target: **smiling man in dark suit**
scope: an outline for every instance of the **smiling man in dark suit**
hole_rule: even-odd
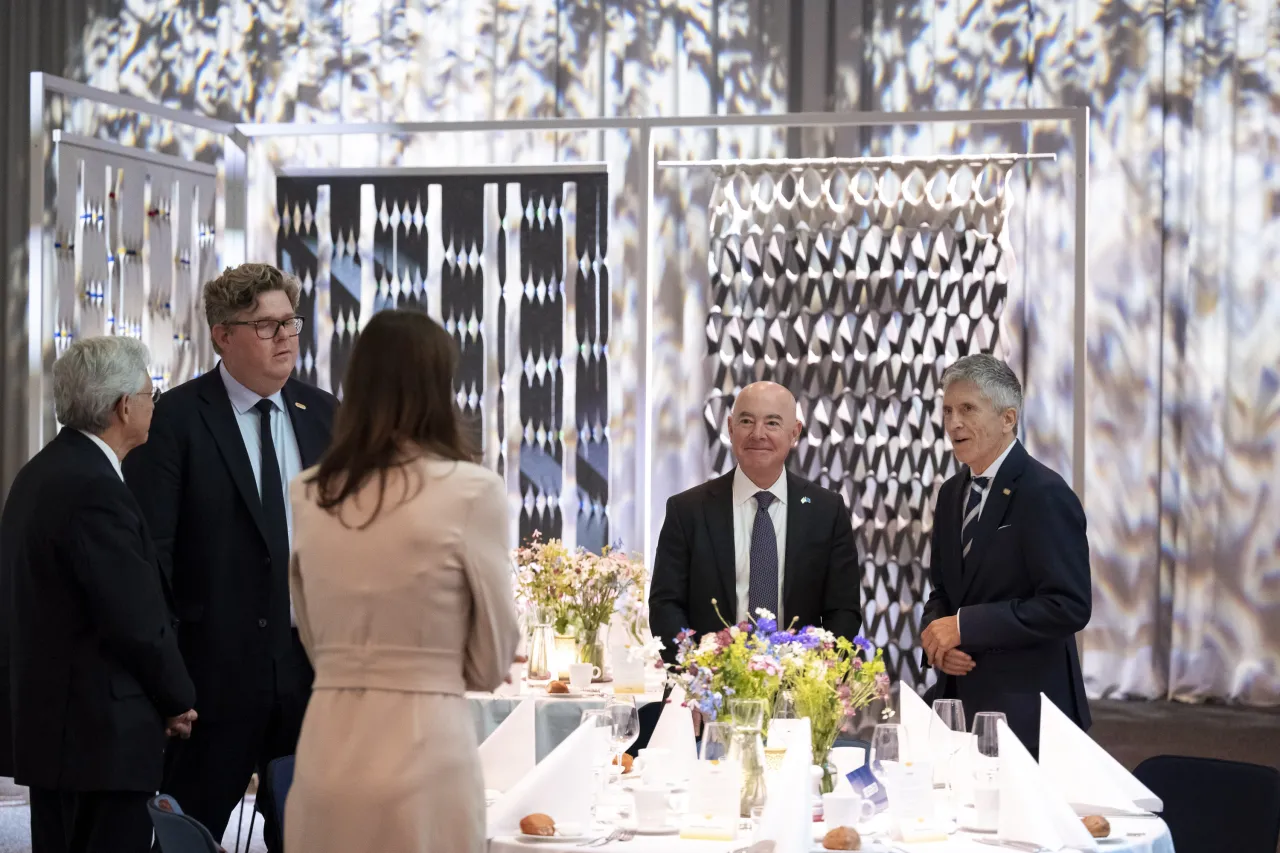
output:
[[[289,480],[317,462],[329,443],[336,400],[332,395],[292,378],[303,319],[295,314],[300,291],[297,280],[266,264],[246,264],[230,269],[204,286],[205,309],[214,347],[222,359],[217,368],[164,394],[157,404],[148,444],[128,456],[123,472],[149,522],[164,569],[171,576],[180,620],[179,643],[197,690],[200,721],[192,738],[170,754],[163,790],[220,838],[255,769],[264,779],[267,762],[294,752],[313,674],[293,623],[287,577],[291,546]],[[268,847],[276,850],[277,828],[272,810],[266,808]]]
[[[1004,711],[1012,730],[1034,754],[1038,751],[1041,691],[1084,730],[1091,722],[1074,635],[1086,626],[1091,614],[1091,580],[1085,517],[1078,497],[1058,474],[1033,459],[1015,438],[1023,403],[1021,384],[1006,363],[984,354],[961,358],[943,373],[943,421],[957,459],[966,467],[944,483],[938,495],[931,544],[931,592],[924,609],[922,642],[928,662],[939,670],[936,696],[962,699],[967,716],[983,711]]]
[[[699,634],[721,630],[725,620],[737,623],[763,608],[777,615],[780,627],[815,625],[852,640],[860,626],[860,575],[849,512],[837,494],[785,471],[785,461],[801,432],[794,396],[785,388],[769,381],[747,385],[737,397],[727,425],[737,466],[732,472],[669,498],[657,547],[649,601],[651,633],[665,643],[664,659],[673,664],[677,634],[688,627]]]

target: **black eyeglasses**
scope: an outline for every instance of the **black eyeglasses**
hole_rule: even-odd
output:
[[[228,326],[246,326],[254,328],[258,338],[263,339],[273,339],[283,329],[288,337],[295,337],[299,335],[304,325],[304,318],[296,316],[285,320],[266,319],[251,321],[232,321],[222,324]]]

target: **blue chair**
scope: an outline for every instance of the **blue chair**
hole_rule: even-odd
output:
[[[1134,771],[1135,776],[1163,801],[1164,809],[1162,816],[1169,828],[1176,853],[1275,853],[1280,842],[1280,771],[1272,767],[1214,759],[1163,755],[1144,760]]]
[[[275,847],[282,850],[284,846],[282,838],[286,799],[294,776],[295,757],[291,755],[273,760],[268,764],[263,789],[260,793],[259,808],[265,814],[266,807],[272,809],[274,821],[265,825],[274,825],[276,833]]]
[[[155,832],[157,842],[162,853],[222,853],[222,849],[205,826],[183,812],[180,806],[170,795],[159,795],[148,801],[148,809]]]

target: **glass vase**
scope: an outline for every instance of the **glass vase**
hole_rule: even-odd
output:
[[[766,792],[765,777],[766,761],[763,737],[765,704],[763,700],[730,700],[729,709],[734,729],[734,737],[729,758],[738,762],[742,770],[742,784],[740,800],[740,817],[751,817],[754,810],[764,806]]]
[[[527,679],[531,681],[549,680],[551,676],[550,665],[550,655],[553,638],[552,627],[549,622],[534,622],[531,627],[528,652]]]
[[[570,677],[568,667],[577,660],[577,636],[572,633],[556,633],[553,637],[552,645],[551,668],[554,678],[561,680],[566,680]]]
[[[600,626],[593,629],[585,628],[579,633],[577,640],[577,661],[592,664],[600,669],[601,676],[595,681],[605,681],[605,662],[606,658],[605,643],[603,636],[604,628]]]

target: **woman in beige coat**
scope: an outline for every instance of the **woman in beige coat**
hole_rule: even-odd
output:
[[[505,679],[516,651],[518,628],[510,585],[509,522],[503,481],[474,463],[454,408],[452,379],[458,356],[448,333],[422,313],[390,310],[374,315],[354,347],[331,448],[318,467],[303,473],[292,484],[294,547],[290,579],[298,629],[317,674],[303,725],[285,814],[285,849],[294,853],[480,853],[485,847],[485,803],[473,720],[463,691],[493,689]]]

